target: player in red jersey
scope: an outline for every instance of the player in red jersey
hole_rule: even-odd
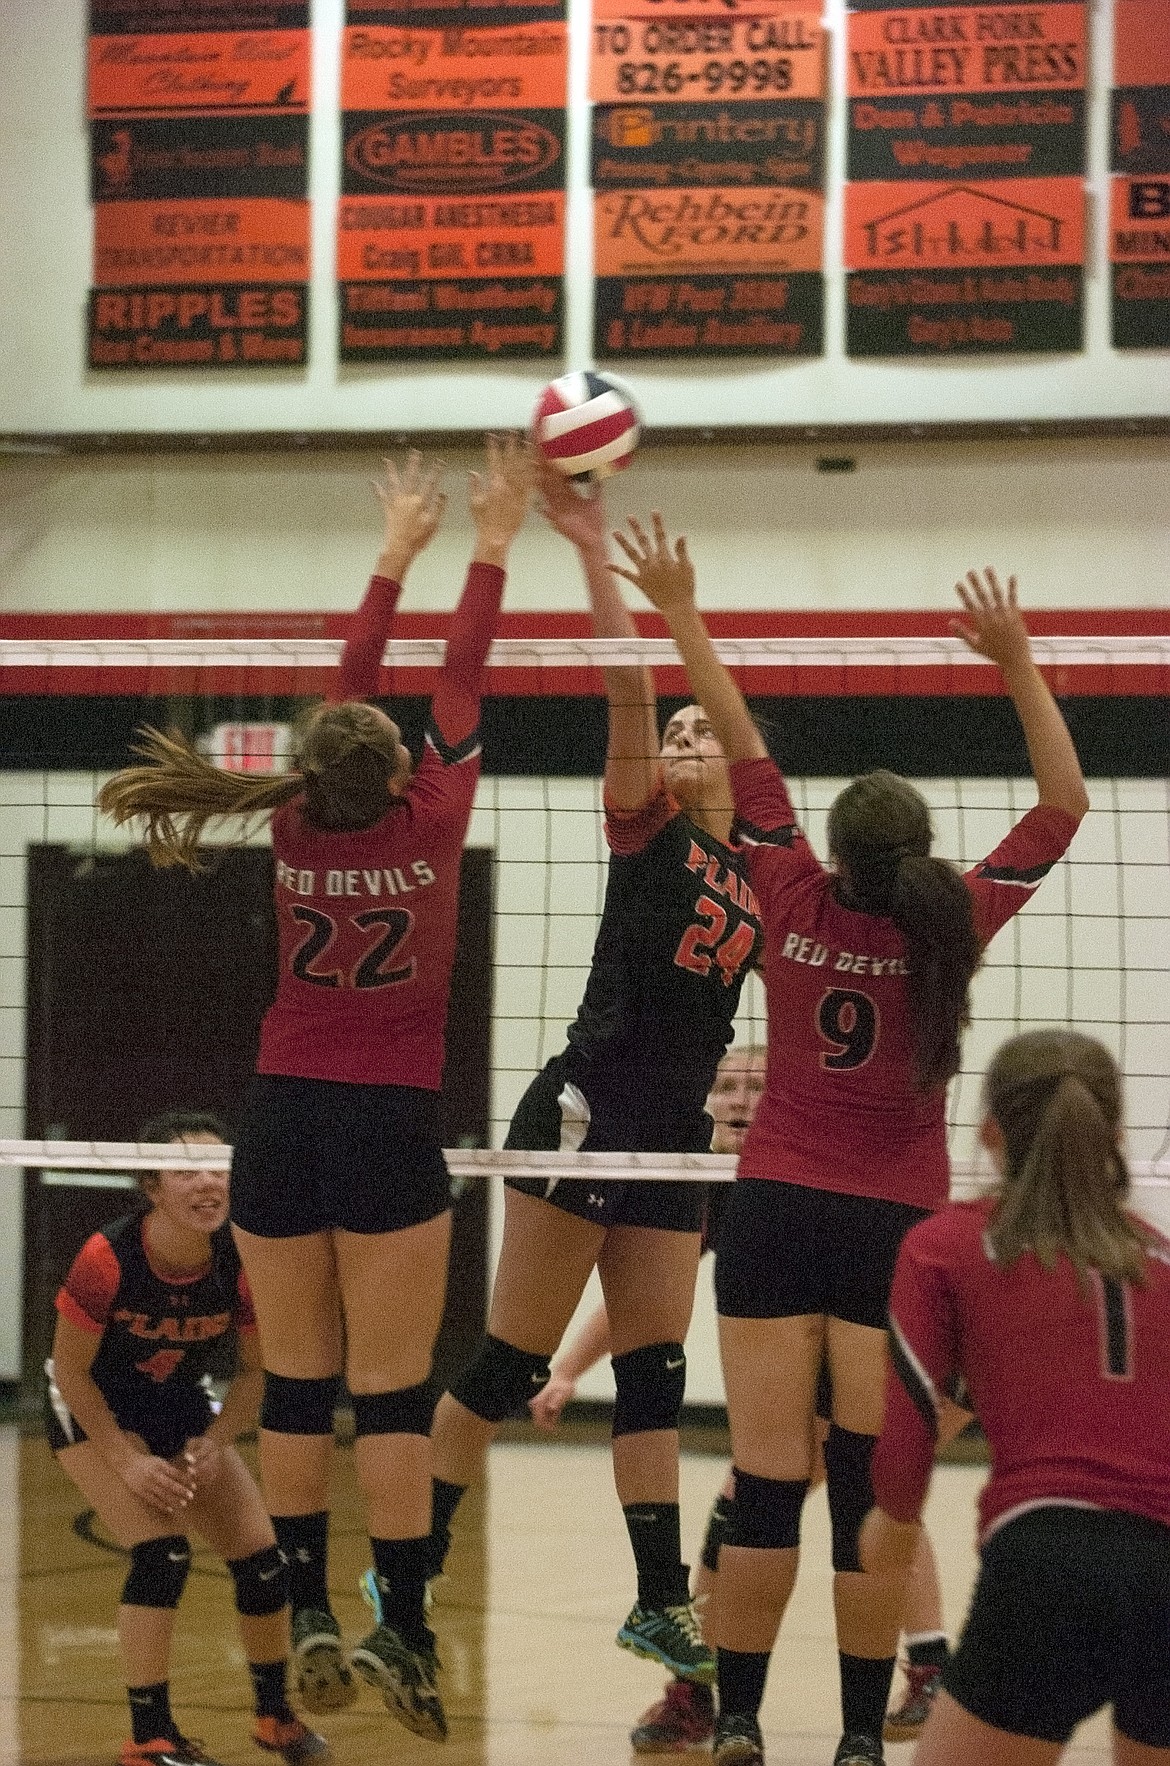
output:
[[[880,1759],[905,1579],[864,1574],[857,1556],[858,1528],[871,1503],[870,1460],[881,1422],[888,1287],[901,1237],[948,1193],[945,1086],[957,1068],[970,978],[989,939],[1024,903],[1065,850],[1088,803],[1068,728],[1033,662],[1012,579],[1005,592],[992,572],[957,585],[968,618],[953,627],[972,649],[997,663],[1020,718],[1041,799],[988,858],[964,876],[930,854],[932,834],[928,806],[909,784],[889,773],[868,774],[840,793],[829,814],[832,870],[821,866],[797,827],[788,794],[731,675],[719,661],[694,604],[694,574],[682,540],[673,548],[657,515],[652,538],[635,522],[622,542],[633,569],[625,572],[664,614],[731,766],[736,807],[764,920],[769,1027],[766,1093],[743,1148],[716,1264],[716,1293],[735,1468],[734,1531],[720,1561],[719,1704],[714,1753],[719,1766],[760,1766],[764,1755],[758,1720],[770,1654],[796,1574],[801,1506],[808,1487],[816,1381],[825,1355],[831,1371],[833,1417],[825,1447],[844,1727],[834,1766],[871,1766]]]
[[[141,1174],[144,1208],[107,1225],[89,1239],[70,1268],[56,1301],[58,1315],[52,1358],[47,1364],[46,1433],[57,1460],[131,1561],[118,1612],[118,1632],[127,1678],[133,1737],[122,1747],[121,1766],[216,1766],[198,1745],[181,1736],[169,1704],[169,1663],[175,1614],[192,1556],[185,1528],[193,1527],[226,1559],[234,1581],[240,1633],[254,1687],[257,1745],[291,1764],[329,1759],[327,1744],[295,1717],[286,1700],[288,1641],[287,1577],[261,1495],[233,1442],[254,1427],[261,1397],[261,1362],[251,1301],[228,1226],[227,1172],[171,1169]],[[172,1112],[143,1127],[141,1141],[188,1147],[224,1144],[219,1122],[205,1113]],[[231,1379],[217,1413],[208,1396],[207,1380],[224,1374]]]
[[[652,673],[639,665],[606,667],[608,739],[604,789],[609,860],[605,900],[584,996],[563,1051],[547,1063],[518,1102],[505,1144],[509,1149],[706,1152],[712,1135],[705,1100],[731,1036],[743,979],[758,957],[761,925],[736,839],[725,759],[700,705],[687,706],[670,718],[660,743]],[[550,1362],[595,1266],[601,1278],[611,1329],[615,1386],[612,1465],[637,1571],[637,1601],[617,1633],[617,1643],[692,1680],[712,1681],[715,1660],[700,1634],[681,1551],[678,1493],[678,1423],[685,1386],[684,1340],[694,1302],[704,1185],[569,1178],[552,1183],[514,1178],[506,1182],[504,1233],[485,1344],[436,1409],[433,1571],[438,1573],[449,1542],[449,1521],[503,1419],[522,1410],[549,1376]],[[604,509],[598,490],[584,497],[552,470],[543,479],[546,513],[582,560],[596,635],[620,641],[637,634],[609,567]]]
[[[532,465],[523,443],[489,438],[487,470],[470,478],[475,549],[433,700],[423,756],[414,772],[396,723],[358,697],[373,695],[401,579],[437,529],[444,501],[436,478],[413,455],[401,481],[390,464],[380,492],[386,522],[382,551],[344,653],[334,698],[311,711],[298,736],[295,772],[265,782],[213,768],[186,745],[155,735],[145,745],[153,764],[115,776],[100,800],[120,821],[144,814],[155,861],[195,863],[198,837],[209,816],[271,810],[281,968],[276,997],[263,1022],[258,1065],[232,1162],[232,1221],[256,1304],[266,1363],[260,1458],[266,1496],[290,1570],[295,1658],[302,1699],[311,1711],[347,1704],[356,1696],[350,1666],[381,1691],[388,1708],[417,1734],[445,1738],[433,1637],[424,1620],[426,1545],[430,1522],[430,1362],[444,1304],[450,1232],[450,1195],[437,1115],[461,855],[478,775],[480,683],[503,591],[505,559],[531,499]],[[342,1370],[354,1404],[356,1469],[366,1502],[374,1568],[362,1580],[376,1626],[346,1660],[327,1594],[326,1544],[334,1401]]]
[[[1068,1029],[1025,1032],[1000,1048],[987,1073],[981,1138],[1001,1174],[991,1196],[946,1208],[908,1233],[898,1257],[891,1301],[891,1360],[884,1424],[872,1471],[877,1507],[862,1526],[863,1560],[894,1572],[913,1548],[933,1462],[938,1395],[958,1372],[967,1382],[990,1445],[992,1470],[979,1500],[981,1569],[964,1632],[915,1756],[917,1766],[1052,1766],[1082,1719],[1112,1703],[1117,1766],[1168,1766],[1170,1739],[1170,1243],[1125,1207],[1130,1181],[1122,1153],[1121,1082],[1115,1061],[1102,1044]]]

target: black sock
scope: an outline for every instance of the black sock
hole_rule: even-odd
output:
[[[907,1643],[907,1653],[910,1664],[917,1667],[930,1666],[940,1669],[946,1666],[950,1654],[948,1640],[944,1633],[926,1634]]]
[[[287,1563],[290,1605],[293,1612],[307,1609],[327,1613],[331,1611],[327,1586],[327,1541],[329,1514],[327,1510],[311,1514],[272,1517],[277,1543]]]
[[[843,1731],[845,1735],[861,1734],[880,1741],[889,1697],[895,1663],[895,1658],[872,1659],[839,1653]]]
[[[428,1579],[441,1573],[450,1547],[450,1525],[458,1506],[468,1487],[436,1478],[432,1482],[432,1522],[428,1545]]]
[[[430,1634],[425,1623],[424,1606],[426,1582],[429,1575],[429,1539],[425,1537],[402,1539],[371,1538],[370,1543],[381,1601],[382,1623],[397,1632],[404,1641],[413,1647],[429,1644]]]
[[[689,1602],[689,1568],[682,1562],[680,1512],[678,1503],[644,1502],[622,1507],[637,1568],[637,1598],[639,1606],[656,1609]]]
[[[286,1661],[282,1659],[275,1662],[248,1662],[254,1690],[255,1712],[257,1717],[272,1717],[285,1720],[292,1720],[294,1715],[287,1702],[286,1685]]]
[[[165,1681],[152,1685],[127,1688],[132,1724],[132,1735],[135,1743],[142,1744],[158,1739],[179,1740],[179,1733],[172,1715],[169,1702],[169,1683]]]
[[[770,1652],[741,1652],[719,1647],[717,1651],[717,1677],[719,1714],[756,1717],[762,1702],[770,1660]]]

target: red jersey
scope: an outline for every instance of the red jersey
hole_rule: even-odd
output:
[[[352,832],[322,831],[306,822],[300,798],[281,808],[272,819],[279,954],[278,993],[262,1024],[258,1069],[261,1073],[360,1083],[392,1084],[438,1090],[442,1079],[450,976],[454,960],[461,856],[479,773],[479,683],[502,595],[504,573],[494,566],[473,563],[452,627],[420,762],[405,792],[374,827]],[[374,577],[342,661],[341,681],[350,694],[373,695],[397,587]]]
[[[1083,1290],[1065,1257],[1049,1272],[1028,1252],[1006,1269],[993,1262],[985,1235],[995,1201],[984,1199],[950,1206],[912,1228],[901,1247],[891,1294],[891,1355],[883,1432],[873,1462],[873,1484],[880,1507],[900,1521],[917,1519],[929,1481],[935,1448],[938,1396],[958,1373],[965,1381],[991,1449],[992,1471],[980,1497],[981,1537],[1027,1508],[1057,1504],[1079,1504],[1132,1513],[1170,1526],[1170,1243],[1156,1235],[1146,1261],[1146,1284],[1138,1287],[1090,1272]]]
[[[846,907],[838,897],[835,876],[821,865],[797,826],[785,782],[772,760],[736,762],[731,771],[740,839],[746,851],[749,880],[761,904],[765,935],[764,966],[768,1008],[766,1089],[740,1155],[739,1174],[934,1208],[946,1199],[949,1181],[944,1086],[925,1094],[917,1088],[907,988],[905,941],[892,919]],[[1039,806],[1027,813],[989,857],[966,874],[977,933],[983,944],[1022,907],[1066,849],[1079,823],[1060,808]]]

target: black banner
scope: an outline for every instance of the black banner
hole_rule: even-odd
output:
[[[310,0],[90,0],[89,35],[96,36],[127,34],[168,35],[194,33],[310,29]]]
[[[853,271],[847,281],[849,351],[852,356],[947,355],[980,354],[990,351],[1045,352],[1080,349],[1082,331],[1083,275],[1079,265],[1049,269],[888,272]]]
[[[346,362],[383,361],[390,355],[403,360],[454,360],[538,357],[552,354],[559,346],[562,321],[562,282],[560,276],[502,280],[429,280],[343,283],[341,287],[341,356]]]
[[[359,197],[384,190],[402,194],[449,194],[456,184],[460,193],[560,190],[564,183],[564,108],[517,112],[466,109],[428,112],[347,111],[343,113],[342,194]]]
[[[89,301],[89,366],[94,369],[265,368],[303,365],[307,346],[308,288],[301,284],[239,284],[216,286],[197,284],[91,290]]]
[[[157,118],[102,119],[91,123],[91,200],[95,201],[247,196],[298,199],[305,194],[308,158],[308,119],[306,115],[270,116],[257,117]]]
[[[651,278],[611,276],[596,279],[595,322],[598,353],[633,356],[739,355],[804,356],[823,352],[823,279],[818,271],[784,275],[700,275]]]
[[[1083,163],[1085,118],[1084,91],[1074,90],[1051,93],[1042,91],[938,97],[852,98],[849,105],[848,176],[853,179],[886,180],[935,178],[998,179],[1014,175],[1042,176],[1081,171]]]
[[[753,186],[822,187],[824,152],[824,105],[817,99],[791,99],[780,105],[772,101],[727,103],[596,104],[593,111],[591,175],[595,190]]]

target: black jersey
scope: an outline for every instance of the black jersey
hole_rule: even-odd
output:
[[[604,906],[584,998],[569,1033],[571,1077],[584,1093],[591,1110],[590,1150],[708,1150],[711,1131],[702,1111],[719,1062],[730,1042],[744,977],[759,959],[763,941],[758,902],[747,883],[739,845],[725,845],[690,821],[661,787],[642,808],[629,814],[607,810],[606,833],[611,849]]]
[[[90,1237],[75,1260],[56,1299],[57,1310],[77,1328],[102,1337],[90,1373],[118,1422],[125,1427],[138,1427],[155,1412],[192,1423],[190,1434],[199,1433],[209,1413],[203,1383],[208,1375],[226,1377],[234,1370],[235,1334],[257,1328],[251,1300],[229,1226],[225,1224],[211,1236],[211,1259],[205,1268],[182,1278],[163,1274],[152,1267],[143,1238],[145,1213],[116,1219]]]

